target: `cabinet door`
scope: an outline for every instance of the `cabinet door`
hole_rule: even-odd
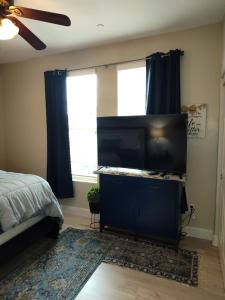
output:
[[[173,239],[178,239],[179,233],[180,203],[179,205],[180,191],[180,183],[174,181],[154,180],[143,179],[141,184],[139,209],[138,216],[138,232],[142,234],[154,236],[160,236],[164,238]]]
[[[137,193],[138,187],[134,180],[133,180],[128,177],[122,176],[100,175],[100,186],[101,212],[100,216],[102,224],[114,227],[131,231],[135,231],[136,219],[136,214],[137,210],[134,208],[134,204],[135,196]]]

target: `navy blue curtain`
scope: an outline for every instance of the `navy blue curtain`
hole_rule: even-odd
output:
[[[158,52],[147,57],[146,60],[146,114],[175,114],[181,112],[180,87],[180,56],[182,53],[182,51],[178,50],[171,50],[166,54]]]
[[[176,114],[181,113],[181,106],[180,83],[180,57],[183,53],[183,51],[177,49],[175,50],[170,50],[167,54],[158,52],[151,55],[146,58],[146,114]],[[182,191],[181,213],[184,214],[188,209],[187,203],[185,186],[183,186]]]
[[[70,159],[69,130],[68,125],[67,105],[66,82],[67,71],[63,70],[56,70],[54,71],[48,71],[44,73],[45,81],[46,108],[47,126],[47,179],[51,187],[57,198],[68,198],[74,196],[72,179]]]

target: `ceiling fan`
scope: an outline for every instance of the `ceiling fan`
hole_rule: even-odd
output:
[[[21,22],[14,16],[21,17],[51,23],[66,26],[70,26],[71,22],[68,16],[61,14],[55,13],[39,10],[17,6],[14,6],[14,0],[0,0],[0,39],[4,40],[9,39],[14,37],[18,34],[31,45],[34,49],[38,50],[42,50],[46,48],[46,45],[34,34]]]

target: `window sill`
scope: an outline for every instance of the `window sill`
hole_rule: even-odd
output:
[[[73,175],[72,178],[73,182],[79,182],[92,183],[97,184],[98,180],[97,176],[95,177],[83,176]]]

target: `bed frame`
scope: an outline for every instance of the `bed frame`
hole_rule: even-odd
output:
[[[0,264],[5,263],[11,258],[15,256],[17,254],[23,251],[30,245],[35,242],[42,237],[45,236],[52,238],[57,239],[60,229],[59,223],[57,218],[47,217],[46,217],[40,221],[19,234],[5,243],[0,246]]]

